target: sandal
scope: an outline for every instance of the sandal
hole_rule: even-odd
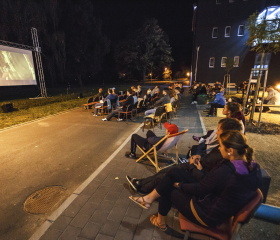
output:
[[[151,224],[155,226],[162,231],[166,231],[167,229],[167,225],[165,224],[159,224],[157,220],[157,216],[156,215],[152,215],[150,218],[150,220]]]
[[[130,199],[135,203],[141,207],[145,209],[149,209],[151,204],[146,202],[143,197],[136,197],[130,196],[129,199]],[[137,200],[141,199],[143,200],[141,202]]]

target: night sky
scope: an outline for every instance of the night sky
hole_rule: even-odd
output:
[[[95,10],[95,15],[96,15],[103,20],[103,27],[106,34],[111,40],[113,46],[121,40],[125,38],[130,32],[140,27],[146,18],[155,18],[159,21],[159,25],[165,32],[169,36],[170,44],[172,48],[172,54],[175,61],[173,64],[173,73],[181,69],[181,67],[190,67],[191,62],[192,40],[191,23],[192,25],[192,8],[193,0],[110,0],[102,0],[100,1],[92,0]]]

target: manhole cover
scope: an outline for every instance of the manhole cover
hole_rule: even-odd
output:
[[[43,189],[37,191],[32,194],[28,197],[24,203],[24,211],[34,214],[42,214],[50,212],[56,208],[61,204],[65,197],[67,192],[66,189],[61,186],[50,186],[52,187],[47,187]]]

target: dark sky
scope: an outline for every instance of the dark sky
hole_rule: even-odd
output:
[[[96,15],[103,20],[104,28],[107,36],[111,39],[113,44],[123,39],[132,31],[140,27],[146,18],[156,18],[159,22],[160,27],[164,30],[169,37],[172,50],[173,57],[175,61],[173,65],[174,71],[179,70],[182,66],[189,67],[191,63],[192,35],[191,29],[192,19],[192,8],[193,0],[99,0],[101,1],[92,0],[95,7]]]

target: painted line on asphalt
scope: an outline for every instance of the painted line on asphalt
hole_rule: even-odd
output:
[[[207,133],[205,125],[202,117],[199,111],[196,112],[198,112],[201,125],[201,126],[203,130],[203,134],[205,135]]]
[[[31,240],[39,240],[44,234],[52,224],[63,212],[79,195],[94,179],[114,158],[124,147],[130,140],[132,134],[137,133],[140,129],[142,125],[142,123],[133,133],[129,135],[125,141],[117,148],[111,156],[106,159],[106,161],[101,164],[84,182],[66,199],[58,209],[54,211],[32,236],[28,239]]]

